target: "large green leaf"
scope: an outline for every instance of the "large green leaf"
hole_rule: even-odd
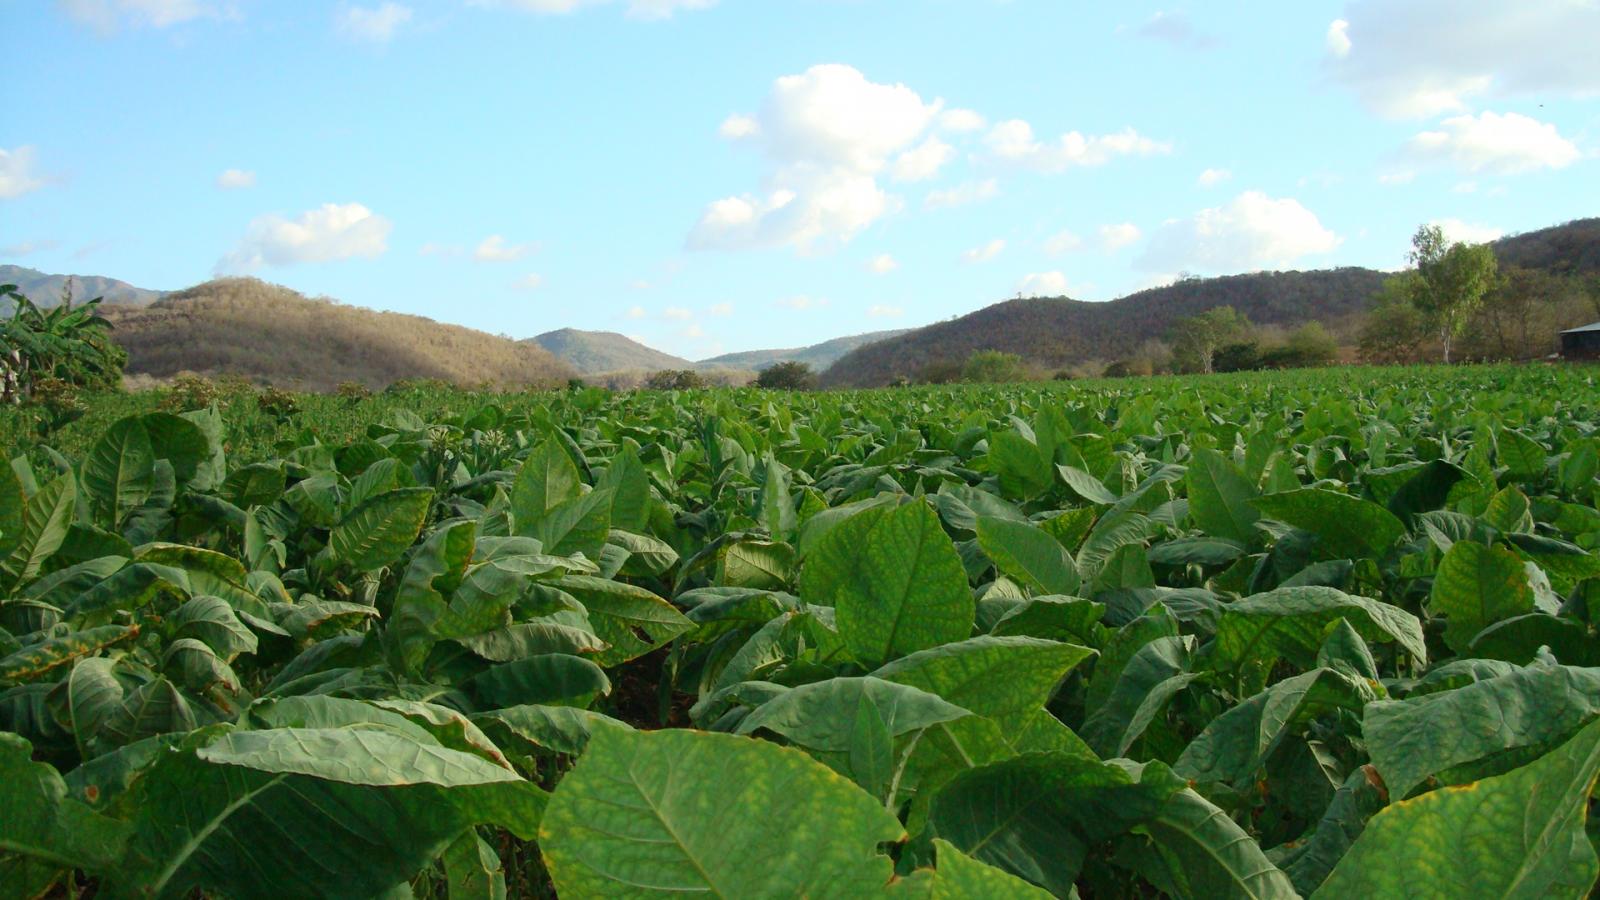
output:
[[[918,869],[906,878],[895,882],[890,893],[891,897],[915,898],[919,900],[967,900],[972,897],[988,900],[1045,900],[1051,894],[1013,875],[969,857],[947,841],[935,837],[933,844],[936,853],[937,869]]]
[[[1080,584],[1079,573],[1070,553],[1049,533],[1028,523],[984,516],[976,521],[976,532],[979,545],[1002,573],[1019,579],[1035,590],[1049,595],[1071,595],[1078,591]]]
[[[781,735],[793,743],[808,749],[836,753],[848,752],[862,699],[868,700],[891,738],[970,715],[969,711],[926,691],[874,677],[835,678],[798,687],[780,694],[753,710],[739,725],[738,733],[749,734],[762,729]]]
[[[1382,506],[1360,498],[1320,488],[1305,488],[1262,496],[1250,501],[1263,514],[1317,535],[1330,556],[1348,558],[1380,556],[1404,536],[1406,530],[1403,522]]]
[[[1250,545],[1255,539],[1254,525],[1260,515],[1249,502],[1259,496],[1259,492],[1226,457],[1214,450],[1203,448],[1196,450],[1187,470],[1186,479],[1190,516],[1207,535],[1226,538],[1244,545]]]
[[[1165,710],[1171,700],[1201,676],[1188,670],[1189,654],[1186,640],[1177,636],[1160,636],[1138,647],[1117,672],[1115,682],[1110,691],[1086,718],[1081,728],[1084,739],[1100,754],[1109,757],[1123,756]]]
[[[330,534],[329,549],[333,559],[359,573],[371,572],[392,564],[416,541],[432,503],[433,491],[428,488],[402,488],[374,496],[363,502],[343,518]]]
[[[1595,722],[1535,762],[1508,773],[1459,786],[1443,788],[1391,806],[1376,815],[1314,896],[1321,898],[1380,897],[1433,898],[1486,897],[1515,898],[1581,898],[1589,896],[1600,873],[1600,862],[1584,828],[1590,795],[1600,774],[1600,722]]]
[[[559,784],[540,827],[540,846],[558,894],[576,897],[656,897],[694,893],[724,898],[794,896],[850,898],[878,893],[891,881],[893,866],[877,845],[904,838],[902,825],[873,798],[799,751],[743,737],[682,731],[635,732],[609,728],[595,733],[584,756]]]
[[[874,677],[925,690],[975,714],[1005,721],[1014,716],[1028,714],[1043,707],[1069,672],[1094,652],[1077,645],[1028,637],[981,636],[920,651],[888,663],[872,673]]]
[[[1194,791],[1186,789],[1173,794],[1163,807],[1138,830],[1149,838],[1157,857],[1164,865],[1159,883],[1168,895],[1186,900],[1267,900],[1273,898],[1296,900],[1300,897],[1288,877],[1269,861],[1256,842],[1221,810]]]
[[[1430,611],[1446,618],[1445,641],[1454,651],[1464,652],[1483,629],[1500,621],[1534,611],[1534,595],[1522,560],[1515,552],[1496,546],[1492,547],[1470,541],[1459,541],[1454,544],[1444,556],[1435,575],[1429,600]]]
[[[42,487],[29,498],[23,510],[23,519],[14,548],[9,558],[4,561],[4,568],[12,574],[17,584],[25,584],[38,574],[47,559],[59,549],[65,539],[74,520],[77,500],[76,478],[70,473],[64,473]]]
[[[971,634],[976,607],[958,553],[940,526],[938,517],[926,503],[916,502],[893,508],[876,508],[862,512],[833,528],[808,558],[802,574],[801,595],[807,602],[836,608],[839,631],[851,653],[864,665],[872,666],[912,652],[964,639]]]
[[[594,655],[595,662],[604,666],[616,665],[647,653],[692,630],[695,624],[665,600],[645,589],[628,584],[584,575],[570,575],[560,579],[554,583],[584,605],[595,634],[610,647]]]
[[[515,773],[472,754],[417,740],[414,736],[386,728],[339,727],[335,728],[282,728],[259,731],[238,731],[225,734],[196,752],[204,762],[236,766],[272,773],[307,775],[348,784],[382,786],[428,784],[449,787],[519,780]]]
[[[530,534],[533,526],[557,506],[579,496],[581,482],[576,468],[565,450],[555,440],[545,440],[531,451],[518,471],[511,492],[511,508],[520,534]]]
[[[1284,588],[1256,595],[1224,606],[1213,647],[1213,666],[1229,672],[1248,665],[1261,669],[1284,657],[1304,669],[1313,666],[1326,629],[1336,619],[1343,618],[1368,642],[1395,642],[1423,663],[1427,657],[1421,624],[1415,616],[1398,607],[1326,587],[1308,586]]]
[[[1600,670],[1554,666],[1521,669],[1454,689],[1398,701],[1378,701],[1364,708],[1362,729],[1373,761],[1393,796],[1402,799],[1431,776],[1440,775],[1449,784],[1499,772],[1557,743],[1600,715]]]
[[[61,666],[70,664],[81,658],[93,655],[108,647],[136,637],[141,629],[136,625],[107,625],[50,638],[18,650],[0,660],[0,683],[33,681]]]
[[[82,485],[96,512],[96,519],[112,530],[118,529],[126,514],[146,501],[153,490],[155,454],[141,416],[131,416],[118,421],[108,428],[94,445],[82,464],[81,477]]]
[[[75,868],[97,873],[109,871],[117,860],[130,830],[127,823],[99,814],[69,794],[66,783],[52,766],[32,761],[32,746],[19,736],[0,731],[0,891],[7,896],[35,896],[43,893],[63,870]]]

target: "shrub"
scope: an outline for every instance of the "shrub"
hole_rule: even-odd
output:
[[[644,385],[649,390],[683,390],[696,389],[705,387],[705,381],[700,374],[692,370],[663,370],[653,373],[646,378]]]
[[[807,363],[796,361],[789,361],[775,364],[760,372],[755,382],[756,386],[767,389],[804,391],[815,388],[817,381],[816,375]]]
[[[993,350],[975,351],[967,360],[962,369],[962,380],[975,383],[1008,383],[1024,380],[1025,370],[1022,357],[1016,354]]]

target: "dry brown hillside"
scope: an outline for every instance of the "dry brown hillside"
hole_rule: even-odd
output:
[[[540,347],[417,316],[375,311],[314,298],[249,277],[214,280],[170,295],[143,309],[106,308],[115,326],[114,338],[129,354],[127,374],[167,377],[186,371],[209,375],[234,374],[257,382],[307,390],[328,391],[345,382],[358,382],[376,390],[399,380],[433,378],[461,385],[550,386],[575,375],[571,368]]]

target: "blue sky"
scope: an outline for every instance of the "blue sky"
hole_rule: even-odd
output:
[[[0,260],[49,271],[110,275],[147,288],[179,288],[219,274],[250,274],[306,292],[523,337],[562,326],[619,331],[689,358],[939,321],[1021,293],[1106,300],[1189,273],[1358,265],[1397,268],[1418,223],[1438,220],[1466,240],[1526,230],[1600,212],[1600,0],[1443,0],[1102,4],[1041,0],[426,0],[339,3],[185,0],[0,0],[9,69],[0,90]]]

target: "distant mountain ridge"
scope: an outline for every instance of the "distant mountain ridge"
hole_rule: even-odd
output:
[[[167,292],[140,288],[119,280],[102,276],[58,275],[15,265],[0,265],[0,284],[16,284],[20,292],[39,306],[52,307],[58,304],[68,281],[72,282],[73,302],[82,302],[102,296],[106,305],[146,306],[161,299]]]
[[[823,371],[852,350],[865,345],[903,335],[912,329],[895,329],[842,337],[805,347],[782,349],[748,351],[725,354],[701,361],[698,365],[750,369],[760,371],[782,362],[804,362],[817,372]]]
[[[1107,302],[1084,302],[1063,297],[1010,300],[854,350],[821,375],[825,387],[874,387],[917,376],[929,364],[959,362],[977,350],[997,350],[1019,354],[1032,363],[1049,367],[1064,367],[1092,360],[1111,361],[1130,355],[1146,340],[1163,337],[1178,320],[1218,306],[1231,305],[1260,325],[1295,325],[1310,321],[1341,322],[1363,312],[1389,273],[1350,267],[1327,270],[1258,273],[1181,281]],[[1540,269],[1563,275],[1600,273],[1600,218],[1590,218],[1499,239],[1490,244],[1503,265]]]

